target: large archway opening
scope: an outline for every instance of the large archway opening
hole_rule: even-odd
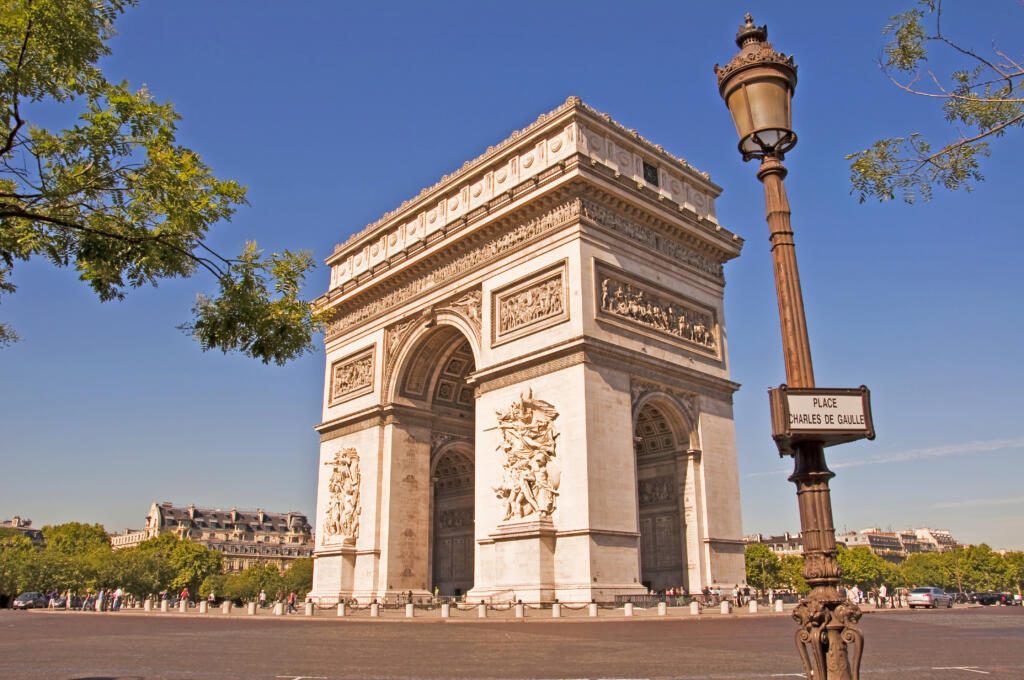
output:
[[[444,596],[463,595],[473,587],[475,552],[475,504],[474,489],[475,475],[474,430],[475,396],[468,379],[475,369],[473,350],[467,338],[455,327],[442,324],[417,340],[400,384],[398,396],[416,404],[430,413],[430,519],[428,557],[429,590]]]
[[[658,405],[644,404],[636,416],[634,438],[636,451],[638,515],[641,539],[640,543],[641,581],[649,589],[660,591],[687,586],[684,531],[680,500],[681,482],[677,464],[677,454],[680,450],[679,439],[671,424],[664,408]]]

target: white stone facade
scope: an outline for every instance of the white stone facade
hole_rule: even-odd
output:
[[[742,583],[744,570],[731,396],[723,305],[723,263],[739,255],[743,241],[717,224],[713,208],[719,189],[703,174],[572,97],[562,105],[340,245],[329,259],[331,287],[318,303],[329,311],[318,489],[313,599],[325,605],[346,597],[366,601],[399,593],[464,595],[473,600],[587,601],[682,586],[694,593],[706,585]]]

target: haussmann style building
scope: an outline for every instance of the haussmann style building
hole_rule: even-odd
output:
[[[317,499],[313,600],[325,606],[346,597],[366,601],[402,593],[464,595],[469,599],[579,602],[677,587],[732,586],[745,578],[732,399],[724,319],[724,263],[740,255],[742,240],[716,222],[714,203],[721,190],[705,174],[572,97],[565,103],[348,239],[329,256],[330,288],[317,304],[329,313]]]
[[[111,535],[111,544],[114,549],[128,548],[162,534],[171,533],[183,540],[188,540],[223,553],[225,572],[236,572],[258,563],[271,563],[283,571],[293,560],[311,556],[313,544],[312,528],[304,514],[296,512],[278,513],[261,510],[248,510],[209,508],[192,505],[177,506],[169,502],[158,503],[154,502],[150,508],[144,529]]]

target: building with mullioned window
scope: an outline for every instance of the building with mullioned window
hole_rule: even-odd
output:
[[[313,540],[312,529],[306,515],[298,512],[276,513],[260,509],[250,510],[204,508],[193,505],[176,506],[169,502],[151,504],[144,529],[110,536],[113,549],[129,548],[150,538],[169,533],[223,553],[225,570],[229,572],[240,571],[256,563],[272,563],[283,571],[293,559],[312,557]]]

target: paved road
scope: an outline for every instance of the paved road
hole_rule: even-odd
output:
[[[739,680],[802,676],[793,643],[794,624],[786,617],[561,620],[535,618],[521,621],[358,620],[152,615],[1,611],[0,616],[0,677],[4,680],[313,680],[408,678],[667,678]],[[900,611],[865,615],[861,623],[868,642],[862,672],[864,679],[929,678],[953,680],[983,677],[1024,679],[1024,608],[975,608],[931,611]]]

